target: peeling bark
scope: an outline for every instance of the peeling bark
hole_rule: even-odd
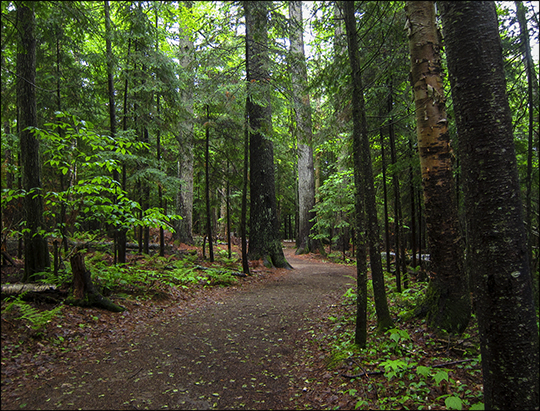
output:
[[[424,300],[416,310],[416,314],[427,314],[427,324],[441,333],[461,334],[469,323],[471,308],[467,277],[464,268],[464,247],[460,230],[452,166],[452,152],[448,130],[448,121],[446,112],[440,51],[442,47],[436,26],[434,2],[429,1],[407,1],[406,6],[409,31],[409,42],[411,61],[411,81],[415,99],[418,145],[421,168],[429,251],[431,256],[432,277]]]

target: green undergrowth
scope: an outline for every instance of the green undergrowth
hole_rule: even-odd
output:
[[[220,250],[217,254],[216,262],[203,267],[199,263],[197,254],[188,254],[179,259],[175,256],[160,257],[156,255],[146,257],[128,264],[111,264],[109,254],[99,251],[87,253],[85,260],[86,268],[90,271],[93,283],[104,296],[113,295],[120,298],[151,299],[168,299],[180,290],[188,290],[218,286],[222,287],[234,285],[239,281],[239,277],[232,274],[237,272],[238,266],[238,258],[235,252],[229,260],[227,251]],[[61,303],[50,309],[45,309],[31,302],[25,301],[25,294],[5,299],[2,305],[2,315],[6,314],[11,320],[19,322],[27,327],[33,336],[39,336],[52,319],[61,315],[64,305]],[[72,280],[72,274],[70,265],[67,260],[56,275],[51,271],[37,273],[38,282],[55,285],[61,289],[70,289]]]
[[[174,288],[187,289],[194,287],[227,286],[235,284],[238,280],[233,274],[234,270],[227,267],[234,267],[233,261],[219,261],[203,270],[197,263],[197,255],[188,255],[180,259],[173,256],[164,257],[150,256],[136,263],[112,265],[108,264],[97,251],[87,259],[87,264],[92,273],[94,282],[100,287],[105,294],[115,293],[143,295],[152,296],[154,292],[158,291],[162,293]]]
[[[422,296],[426,283],[410,283],[410,287],[401,293],[389,292],[387,296],[391,312],[394,316],[395,327],[384,333],[377,332],[371,283],[368,288],[368,340],[366,349],[359,349],[354,343],[356,304],[356,292],[352,287],[342,297],[341,305],[325,321],[325,326],[331,329],[317,340],[320,347],[327,347],[326,363],[327,369],[340,377],[340,395],[350,398],[355,409],[466,409],[477,410],[483,408],[479,343],[474,320],[461,337],[442,341],[427,329],[425,321],[416,319],[405,321],[406,315]],[[387,289],[393,289],[393,279],[387,277]]]

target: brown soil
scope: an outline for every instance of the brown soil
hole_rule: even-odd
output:
[[[177,304],[161,307],[152,315],[142,318],[136,315],[136,304],[125,304],[130,310],[120,314],[104,314],[99,310],[93,310],[93,319],[101,324],[101,337],[89,344],[87,356],[50,356],[52,363],[24,364],[35,379],[20,380],[18,388],[6,383],[4,373],[2,379],[2,409],[252,409],[289,409],[299,405],[291,401],[292,393],[304,384],[295,362],[300,351],[305,349],[306,331],[337,302],[348,287],[354,282],[355,268],[321,261],[313,256],[295,256],[293,248],[287,247],[285,253],[294,270],[273,270],[266,281],[255,281],[240,287],[231,287],[199,296],[196,304]],[[135,332],[127,333],[106,326],[110,315],[123,316],[125,324],[136,322]]]

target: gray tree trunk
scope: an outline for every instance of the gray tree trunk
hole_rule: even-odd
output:
[[[512,119],[506,91],[505,75],[495,2],[440,2],[449,73],[459,138],[459,152],[463,179],[464,203],[471,254],[469,258],[473,283],[474,304],[479,326],[484,384],[484,409],[539,409],[539,343],[525,230],[513,136]]]
[[[194,163],[193,146],[194,142],[193,133],[193,83],[191,79],[189,84],[186,85],[182,93],[183,105],[187,112],[187,116],[181,124],[178,138],[180,157],[178,163],[178,179],[180,180],[181,186],[177,194],[176,203],[177,214],[182,216],[182,220],[177,221],[175,229],[175,238],[181,242],[190,244],[193,243],[193,183]],[[180,56],[180,66],[188,72],[194,71],[194,44],[189,38],[187,33],[180,29],[180,38],[179,42]]]
[[[315,213],[311,211],[315,205],[315,182],[312,140],[313,136],[310,100],[306,91],[307,83],[307,71],[304,48],[303,35],[302,1],[291,1],[289,5],[289,14],[291,22],[290,47],[291,59],[290,63],[293,92],[294,108],[296,116],[296,129],[298,145],[298,234],[297,242],[298,246],[296,253],[301,254],[310,252],[320,248],[320,241],[309,238],[314,224]]]

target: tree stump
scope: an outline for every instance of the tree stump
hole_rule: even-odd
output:
[[[121,312],[126,309],[114,303],[100,294],[96,289],[91,279],[91,272],[85,268],[84,257],[81,253],[77,252],[70,259],[73,275],[73,294],[65,301],[70,304],[85,307],[96,307],[115,312]]]

